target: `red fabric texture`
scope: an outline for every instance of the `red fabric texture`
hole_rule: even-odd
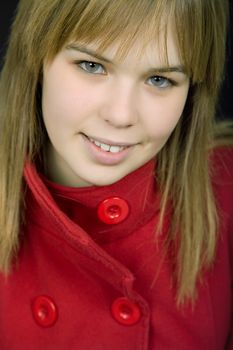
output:
[[[25,166],[26,196],[26,225],[22,230],[23,239],[19,256],[12,272],[8,277],[0,276],[0,350],[68,350],[78,349],[83,350],[170,350],[203,350],[207,348],[213,350],[233,350],[233,340],[230,339],[232,323],[233,237],[233,149],[220,149],[213,155],[213,183],[218,205],[220,218],[220,234],[216,259],[213,267],[203,277],[198,289],[198,298],[194,308],[189,304],[179,310],[174,303],[175,293],[172,283],[172,263],[168,257],[164,255],[163,244],[169,222],[166,222],[162,235],[156,238],[155,231],[159,214],[158,206],[159,197],[154,176],[154,162],[152,161],[113,185],[101,187],[80,188],[69,188],[54,184],[38,173],[32,163]],[[109,225],[99,220],[96,207],[104,200],[115,196],[120,197],[128,203],[130,210],[128,217],[123,221],[113,225]]]

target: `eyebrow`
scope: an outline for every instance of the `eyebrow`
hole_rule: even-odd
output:
[[[112,61],[105,57],[99,54],[95,51],[91,49],[81,45],[77,44],[71,44],[66,47],[67,50],[73,50],[81,52],[93,57],[104,62],[109,63],[113,63]],[[187,75],[187,73],[185,68],[183,65],[179,65],[177,66],[170,66],[158,67],[150,68],[148,72],[149,74],[160,73],[167,73],[176,72],[181,73],[185,75]]]
[[[75,44],[71,44],[66,47],[66,49],[70,50],[74,50],[87,54],[100,60],[108,63],[112,63],[111,60],[108,59],[94,51],[89,48],[86,47],[81,45]]]

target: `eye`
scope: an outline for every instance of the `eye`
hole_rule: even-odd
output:
[[[77,62],[78,66],[85,71],[92,74],[106,74],[106,72],[104,68],[101,64],[95,62],[87,61],[80,61],[82,62]]]
[[[162,89],[165,88],[167,88],[175,84],[172,80],[165,77],[159,76],[154,76],[152,77],[151,77],[147,80],[148,84]]]

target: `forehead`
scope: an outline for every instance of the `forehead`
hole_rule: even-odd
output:
[[[203,21],[208,10],[209,2],[201,0],[196,1],[166,0],[119,0],[115,1],[107,0],[102,1],[96,0],[72,0],[65,2],[58,1],[62,6],[62,11],[57,11],[56,1],[51,6],[51,10],[45,18],[47,23],[44,22],[38,39],[40,51],[37,46],[34,55],[38,57],[38,52],[42,53],[40,63],[44,61],[50,61],[67,45],[76,41],[87,44],[97,42],[98,52],[102,53],[114,43],[120,43],[115,56],[122,57],[126,56],[133,45],[139,42],[137,54],[141,52],[145,53],[144,46],[153,47],[148,44],[153,40],[156,52],[155,56],[165,58],[170,66],[170,57],[179,56],[180,62],[194,82],[202,82],[207,76],[206,72],[211,65],[210,54],[215,48],[213,44],[214,37],[218,31],[213,29],[213,18],[208,21]],[[177,36],[178,45],[175,45],[176,50],[173,49],[169,37],[173,37],[173,44]],[[175,23],[170,36],[169,29],[170,22]],[[46,35],[43,28],[48,28]],[[32,41],[29,48],[34,47]]]
[[[130,65],[133,61],[138,63],[145,62],[152,65],[166,65],[168,66],[181,64],[181,59],[175,35],[171,25],[168,25],[160,30],[153,38],[147,39],[146,34],[142,31],[133,43],[129,43],[125,46],[124,36],[113,43],[109,44],[108,46],[104,45],[100,38],[93,41],[86,40],[82,41],[71,41],[66,47],[79,51],[83,51],[92,54],[97,57],[103,58],[107,61],[114,61],[119,63],[123,62]]]

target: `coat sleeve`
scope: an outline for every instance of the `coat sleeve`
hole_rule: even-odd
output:
[[[229,343],[228,350],[233,350],[233,148],[230,154],[230,173],[231,175],[230,184],[231,192],[230,190],[231,196],[230,194],[231,199],[229,205],[230,213],[230,220],[229,239],[229,250],[230,254],[231,270],[231,293],[232,297],[231,312],[231,331],[229,337]]]
[[[229,336],[227,345],[226,350],[233,350],[233,276],[230,276],[232,277],[231,290],[232,299],[231,310],[231,327]],[[233,258],[233,238],[231,241],[231,249],[230,251],[231,255],[232,260]],[[231,236],[233,236],[233,224],[232,227]],[[232,274],[233,275],[233,271]]]
[[[231,284],[231,322],[230,329],[226,346],[224,350],[233,350],[233,147],[222,147],[215,150],[213,154],[214,174],[214,181],[213,185],[216,190],[215,194],[217,195],[217,206],[219,206],[220,211],[224,213],[224,222],[220,223],[227,228],[228,256],[230,267],[231,274],[230,278]],[[221,222],[221,215],[220,220]]]
[[[229,344],[227,348],[227,350],[233,350],[233,214],[232,212],[231,221],[230,238],[230,249],[231,267],[231,282],[232,280],[231,287],[232,302],[231,306],[232,310],[231,311],[231,330],[229,336]],[[233,190],[232,192],[232,208],[233,206]],[[233,168],[232,170],[232,175],[233,173]]]
[[[233,147],[224,150],[221,157],[220,164],[222,176],[221,178],[224,184],[223,189],[223,196],[225,197],[224,204],[224,210],[227,215],[228,220],[229,218],[228,227],[228,239],[229,245],[228,250],[231,269],[231,297],[232,301],[231,306],[231,324],[230,331],[226,348],[226,350],[233,350]]]
[[[232,307],[231,313],[232,317],[231,318],[231,328],[227,344],[226,350],[233,350],[233,280],[232,282],[231,288],[232,300],[232,304],[231,309]],[[233,249],[231,249],[231,255],[232,253],[231,257],[233,254]],[[231,248],[233,248],[232,245]],[[233,231],[232,234],[233,236]]]

